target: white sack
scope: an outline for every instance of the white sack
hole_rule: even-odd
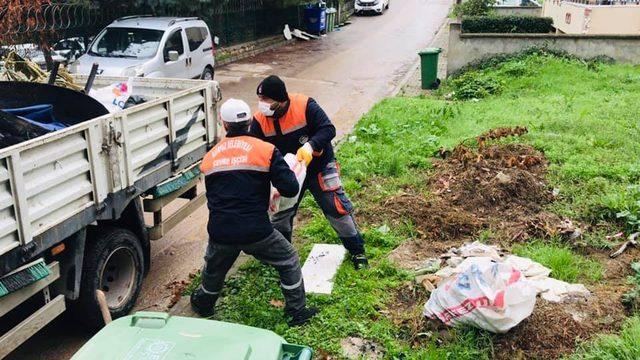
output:
[[[299,190],[297,195],[290,198],[282,197],[278,191],[271,185],[271,191],[269,207],[269,215],[272,216],[280,212],[288,210],[294,207],[298,200],[301,188],[305,180],[306,176],[307,168],[305,163],[298,161],[296,155],[289,153],[284,156],[284,159],[294,173],[299,185]]]
[[[526,318],[530,316],[534,308],[536,299],[536,289],[523,275],[519,270],[509,264],[492,262],[490,258],[468,258],[455,269],[461,271],[440,282],[437,289],[431,293],[429,301],[425,304],[424,315],[433,318],[438,318],[444,323],[451,326],[458,324],[470,325],[496,333],[505,333]]]

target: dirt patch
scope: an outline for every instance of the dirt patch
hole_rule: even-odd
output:
[[[543,153],[527,145],[515,144],[487,145],[487,141],[507,136],[517,136],[526,133],[526,128],[501,128],[487,133],[475,139],[478,145],[477,150],[461,143],[451,152],[442,154],[445,158],[434,163],[436,173],[426,182],[431,196],[403,193],[390,198],[382,204],[378,212],[402,219],[411,219],[420,235],[419,239],[407,242],[393,252],[391,258],[406,268],[413,266],[416,260],[438,255],[451,246],[458,246],[475,235],[481,230],[487,230],[492,236],[491,241],[507,245],[514,241],[523,241],[533,237],[554,236],[563,220],[556,216],[542,212],[542,207],[553,200],[552,190],[548,187],[544,179],[548,163]]]
[[[620,297],[625,288],[619,287],[612,288],[603,286],[593,290],[593,296],[584,301],[566,304],[552,303],[539,299],[532,315],[506,334],[495,337],[495,359],[529,358],[544,359],[557,359],[573,352],[578,342],[588,340],[599,333],[612,333],[618,331],[620,326],[626,315],[624,307],[620,304]]]
[[[388,317],[401,330],[397,335],[413,345],[418,345],[424,333],[425,324],[427,320],[422,314],[424,305],[430,296],[421,285],[414,282],[409,282],[395,292],[394,300],[388,305],[386,309],[379,312]]]
[[[341,341],[341,347],[345,356],[349,359],[369,359],[374,360],[382,358],[384,354],[383,347],[380,345],[372,341],[356,337],[350,337]]]
[[[491,216],[503,218],[513,215],[534,214],[539,212],[542,206],[551,201],[551,194],[544,180],[547,164],[543,154],[527,145],[517,144],[482,146],[475,150],[463,145],[456,147],[450,157],[435,164],[438,173],[430,185],[433,191],[449,204],[459,207],[481,218]]]
[[[441,152],[443,159],[435,161],[435,174],[424,182],[430,195],[410,194],[416,190],[410,189],[385,201],[376,212],[390,215],[392,222],[411,219],[419,235],[403,244],[391,253],[390,258],[404,268],[413,269],[427,258],[438,257],[449,249],[476,238],[483,231],[484,240],[507,249],[515,242],[525,242],[533,238],[547,238],[559,236],[572,240],[582,235],[581,225],[544,211],[545,206],[554,200],[553,191],[545,181],[548,163],[543,153],[529,146],[521,144],[488,144],[492,140],[525,134],[527,128],[500,128],[473,139],[478,148],[470,147],[467,141],[448,153]],[[640,250],[633,249],[614,260],[608,258],[608,252],[583,248],[585,254],[599,261],[605,268],[604,283],[588,287],[594,293],[589,299],[572,303],[558,304],[539,299],[532,315],[506,334],[495,336],[495,357],[500,359],[529,358],[555,359],[570,353],[575,349],[577,342],[588,339],[599,333],[617,331],[626,314],[619,298],[631,288],[625,281],[625,276],[630,274],[629,264],[637,255]],[[400,289],[388,315],[402,329],[403,335],[414,345],[421,341],[416,334],[448,332],[437,327],[432,331],[433,321],[425,321],[420,311],[428,296],[423,296]]]

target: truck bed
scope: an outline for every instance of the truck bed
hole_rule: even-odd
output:
[[[156,99],[114,114],[105,115],[47,135],[0,150],[0,277],[17,265],[97,220],[119,218],[122,211],[132,198],[139,195],[197,162],[217,140],[216,105],[219,95],[218,83],[193,80],[134,78],[133,94]],[[101,87],[126,78],[97,77],[93,87]],[[83,84],[86,78],[78,75],[77,82]]]

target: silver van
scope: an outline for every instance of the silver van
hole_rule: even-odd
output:
[[[89,74],[94,63],[99,64],[98,75],[113,76],[132,76],[162,78],[198,78],[212,80],[214,76],[215,54],[214,40],[205,22],[197,18],[133,16],[118,19],[101,31],[92,42],[86,53],[69,66],[72,73]]]

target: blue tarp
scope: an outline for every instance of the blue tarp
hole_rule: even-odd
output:
[[[23,119],[34,125],[38,126],[49,131],[56,131],[68,127],[68,125],[60,122],[54,117],[53,110],[53,105],[49,104],[43,104],[26,107],[10,109],[1,109],[3,111]]]

